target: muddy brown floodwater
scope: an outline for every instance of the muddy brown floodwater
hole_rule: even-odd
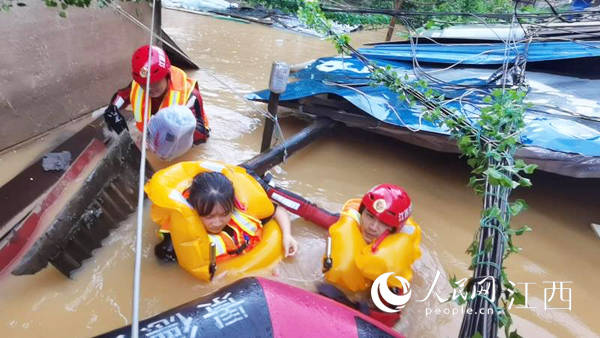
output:
[[[423,256],[414,266],[413,297],[396,329],[412,337],[456,337],[463,316],[451,312],[455,307],[440,304],[435,293],[445,298],[449,295],[448,276],[469,277],[468,256],[464,253],[478,225],[481,202],[467,186],[468,168],[458,156],[437,153],[352,129],[342,128],[330,133],[272,170],[277,183],[333,211],[338,211],[345,200],[359,196],[376,183],[389,182],[404,186],[413,199],[415,219],[423,229]],[[516,240],[524,252],[509,259],[508,272],[513,282],[528,283],[528,308],[512,310],[519,333],[526,337],[597,337],[600,327],[598,319],[600,238],[595,236],[589,224],[600,219],[598,195],[600,180],[578,180],[541,173],[533,175],[534,189],[517,191],[513,197],[526,198],[531,208],[514,220],[515,224],[527,224],[535,230]],[[254,24],[245,24],[168,10],[163,10],[163,24],[165,29],[202,69],[191,73],[199,82],[213,133],[208,143],[196,148],[182,159],[214,159],[232,163],[240,163],[256,154],[260,144],[262,116],[257,109],[240,99],[239,95],[267,87],[271,62],[277,60],[293,64],[336,53],[330,43],[314,38]],[[133,215],[104,241],[104,245],[69,281],[52,267],[32,276],[7,276],[0,281],[0,331],[4,337],[92,336],[130,323],[135,217]],[[145,318],[211,292],[230,282],[226,277],[207,284],[196,280],[175,265],[159,265],[153,255],[156,225],[145,216],[140,317]],[[263,272],[266,276],[309,289],[322,278],[320,264],[325,244],[325,231],[300,219],[294,219],[293,231],[301,246],[297,256],[282,263],[273,271]],[[284,136],[288,137],[303,127],[305,122],[289,118],[281,121]],[[383,39],[385,32],[354,33],[354,45]],[[552,282],[564,282],[562,300],[558,289],[550,303]],[[429,298],[421,302],[428,294],[439,270],[440,277]],[[151,158],[152,165],[159,169],[169,164]],[[570,305],[571,309],[554,309]]]

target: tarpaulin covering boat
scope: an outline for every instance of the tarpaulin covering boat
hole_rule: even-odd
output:
[[[294,75],[299,81],[288,84],[286,91],[280,96],[280,105],[293,108],[300,114],[324,116],[343,122],[348,126],[362,128],[431,149],[447,152],[457,152],[455,142],[449,138],[449,131],[423,119],[419,107],[412,107],[384,86],[369,86],[369,70],[356,56],[348,57],[329,57],[319,59]],[[597,97],[599,67],[588,68],[586,79],[573,76],[573,70],[556,66],[552,71],[568,75],[552,74],[540,71],[526,71],[526,78],[529,90],[526,100],[533,104],[525,116],[526,125],[520,139],[524,146],[516,155],[538,165],[541,170],[574,177],[600,177],[600,108]],[[483,95],[498,87],[497,56],[495,49],[503,50],[504,44],[442,44],[412,45],[405,43],[379,45],[359,50],[372,62],[381,66],[390,66],[399,73],[408,73],[413,80],[415,75],[434,75],[438,82],[430,81],[430,86],[455,100],[447,105],[475,120],[483,103]],[[530,43],[527,50],[536,62],[561,62],[597,64],[600,44],[587,41],[582,43],[564,42]],[[269,90],[247,95],[251,100],[268,101]],[[450,67],[468,60],[475,60],[484,67]],[[511,62],[511,49],[505,50]],[[412,50],[416,51],[416,59],[411,56]],[[517,66],[525,66],[517,61]]]

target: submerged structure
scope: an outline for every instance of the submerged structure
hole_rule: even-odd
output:
[[[482,99],[494,89],[525,82],[529,89],[527,100],[531,105],[526,116],[526,128],[520,139],[524,146],[516,156],[538,165],[541,170],[577,178],[600,177],[600,109],[595,88],[600,84],[600,72],[598,66],[600,59],[600,41],[523,41],[512,43],[507,49],[504,43],[488,40],[420,39],[416,42],[383,43],[360,49],[361,58],[366,57],[368,61],[379,66],[390,67],[401,74],[406,73],[416,82],[421,79],[428,81],[430,88],[442,93],[451,101],[448,105],[472,121],[478,118],[480,109],[487,104]],[[279,104],[293,109],[297,116],[326,117],[343,123],[347,126],[360,128],[441,152],[458,152],[455,141],[450,139],[448,131],[424,119],[420,107],[413,106],[385,87],[370,85],[370,71],[356,54],[349,57],[322,57],[293,75],[299,80],[288,85],[287,90],[279,98]],[[267,90],[248,95],[250,99],[266,102],[270,98]],[[505,55],[512,61],[504,65]]]

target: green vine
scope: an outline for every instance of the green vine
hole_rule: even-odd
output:
[[[389,26],[390,20],[389,16],[376,14],[364,15],[345,13],[325,13],[326,17],[338,23],[352,25],[363,25],[371,27]],[[284,13],[289,14],[296,14],[302,1],[298,0],[245,0],[244,3],[250,6],[262,6],[268,10],[280,10]],[[377,0],[366,5],[370,6],[374,6],[378,8],[388,8],[393,7],[393,1],[385,0]]]
[[[337,51],[342,54],[353,54],[371,70],[371,84],[377,86],[385,86],[396,94],[412,108],[419,108],[426,119],[441,127],[447,128],[452,138],[456,140],[458,148],[472,169],[469,184],[477,194],[484,197],[484,208],[481,213],[480,226],[466,252],[471,256],[470,271],[485,266],[495,267],[500,272],[498,279],[504,290],[498,298],[502,308],[497,308],[493,300],[486,298],[492,303],[499,323],[499,327],[503,327],[507,338],[519,337],[516,330],[511,332],[512,319],[509,310],[512,305],[525,303],[524,296],[509,279],[503,265],[498,265],[487,258],[495,248],[501,249],[503,260],[513,253],[517,253],[522,249],[513,244],[513,236],[519,236],[532,230],[527,226],[515,229],[510,226],[510,218],[517,215],[527,208],[525,201],[518,199],[509,204],[508,197],[513,189],[520,187],[531,187],[531,181],[525,176],[532,174],[537,166],[514,158],[516,151],[521,147],[520,134],[524,126],[524,115],[528,106],[524,101],[527,92],[523,88],[496,89],[483,99],[484,105],[477,117],[468,116],[448,107],[449,100],[429,86],[425,80],[410,81],[408,74],[399,74],[390,67],[381,67],[370,62],[349,45],[350,39],[347,35],[334,33],[330,23],[323,13],[318,1],[307,1],[299,8],[298,16],[310,27],[327,36],[334,44]],[[477,293],[475,282],[472,277],[463,285],[457,282],[456,277],[451,277],[449,283],[460,296],[451,298],[461,306],[477,297],[487,297]]]

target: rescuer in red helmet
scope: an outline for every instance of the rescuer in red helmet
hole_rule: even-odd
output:
[[[390,312],[373,303],[370,307],[367,302],[353,302],[348,299],[342,290],[354,292],[368,291],[374,284],[380,290],[380,283],[374,283],[380,276],[390,272],[408,282],[413,278],[412,264],[422,255],[419,246],[421,234],[419,226],[411,219],[412,205],[410,197],[401,187],[390,184],[381,184],[372,188],[360,199],[352,199],[346,202],[342,209],[338,221],[329,228],[330,245],[323,261],[323,269],[327,283],[318,284],[317,288],[321,294],[353,307],[392,327],[400,318],[400,310],[394,307],[402,304],[390,304]],[[392,292],[399,296],[404,295],[404,285],[401,280],[394,277],[387,280]]]
[[[402,228],[412,213],[412,207],[410,198],[406,192],[400,187],[392,184],[381,184],[374,187],[364,195],[359,206],[360,220],[359,224],[362,236],[368,244],[375,241],[375,247],[388,235],[397,231]]]
[[[196,145],[205,142],[209,136],[208,121],[204,111],[202,98],[196,81],[188,77],[183,70],[171,65],[169,58],[160,47],[146,45],[137,49],[132,56],[132,81],[129,86],[116,92],[104,113],[104,118],[109,128],[119,134],[125,129],[128,129],[127,124],[119,109],[131,104],[137,128],[141,131],[143,130],[145,107],[145,94],[148,76],[150,77],[149,96],[150,105],[149,114],[151,116],[163,108],[178,105],[187,106],[196,117],[196,129],[192,140]]]

